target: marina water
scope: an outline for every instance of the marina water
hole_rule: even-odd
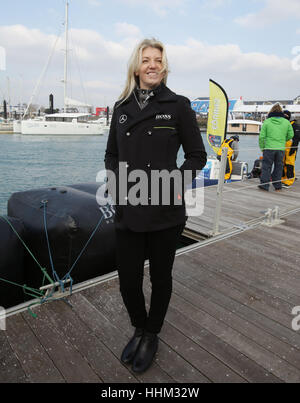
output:
[[[7,202],[12,193],[32,189],[44,187],[62,186],[87,182],[95,182],[97,173],[104,168],[104,157],[107,140],[107,136],[87,136],[83,137],[33,136],[15,135],[0,135],[0,148],[1,152],[0,167],[0,215],[7,214]],[[254,162],[261,154],[258,145],[258,136],[240,136],[239,149],[240,147],[239,160],[248,162],[250,172]],[[214,155],[206,140],[206,134],[202,133],[208,156]],[[183,152],[181,148],[178,157],[178,165],[183,162]],[[296,169],[300,170],[300,156],[296,164]]]

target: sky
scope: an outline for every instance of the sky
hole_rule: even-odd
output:
[[[221,84],[230,98],[243,98],[244,100],[293,99],[300,95],[300,0],[113,0],[69,0],[69,36],[70,40],[68,94],[72,98],[97,106],[113,105],[121,92],[125,82],[128,59],[136,44],[145,37],[154,37],[165,43],[170,67],[168,86],[174,91],[192,99],[208,96],[210,78]],[[0,99],[10,98],[11,104],[26,102],[33,96],[33,103],[48,106],[48,94],[54,93],[55,107],[61,107],[63,100],[64,49],[63,36],[64,28],[65,0],[6,0],[0,16]],[[43,77],[37,89],[37,82]]]

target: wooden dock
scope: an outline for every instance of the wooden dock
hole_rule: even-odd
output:
[[[259,183],[258,179],[252,179],[241,182],[234,182],[224,185],[222,207],[220,225],[220,232],[225,233],[235,228],[239,228],[250,225],[263,219],[268,209],[274,209],[277,205],[281,214],[285,214],[300,209],[300,178],[290,189],[284,189],[280,192],[275,192],[271,185],[269,192],[259,190],[257,186]],[[213,228],[213,222],[216,204],[216,196],[217,186],[211,186],[205,188],[203,212],[200,217],[190,217],[185,228],[191,232],[200,233],[206,237],[210,236]],[[296,174],[300,177],[300,172]]]
[[[7,318],[7,331],[0,331],[0,382],[34,382],[163,383],[283,383],[300,382],[300,332],[292,329],[292,309],[300,304],[300,251],[299,247],[300,227],[300,185],[297,181],[293,188],[280,192],[261,192],[254,187],[238,192],[234,190],[247,186],[244,182],[226,185],[222,213],[221,234],[179,250],[175,260],[173,276],[173,294],[164,326],[160,335],[159,351],[152,366],[145,374],[137,375],[119,361],[122,350],[133,332],[119,292],[118,277],[74,294],[63,300],[55,301],[35,308],[36,320],[26,311]],[[213,189],[205,189],[205,215],[189,220],[188,225],[196,232],[201,225],[208,233],[214,198]],[[284,216],[284,223],[271,227],[259,224],[259,218],[264,216],[264,211],[277,205]],[[149,302],[150,279],[145,269],[145,295]]]

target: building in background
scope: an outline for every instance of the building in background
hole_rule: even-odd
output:
[[[299,96],[292,100],[282,100],[250,101],[244,101],[242,97],[239,99],[233,99],[229,100],[229,116],[231,119],[238,118],[260,120],[264,120],[271,108],[275,103],[280,103],[283,108],[290,110],[292,114],[296,116],[300,116],[300,96]],[[209,108],[209,97],[199,97],[191,102],[192,109],[196,112],[198,118],[206,118],[208,114]]]

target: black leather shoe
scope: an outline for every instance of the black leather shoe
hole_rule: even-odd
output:
[[[124,349],[121,356],[121,361],[126,364],[128,364],[132,362],[140,343],[144,332],[144,330],[140,328],[136,328],[135,332],[133,336],[130,340],[129,342]]]
[[[150,333],[145,331],[133,361],[132,370],[137,373],[141,373],[147,370],[150,366],[157,351],[158,347],[158,338],[156,334]]]

